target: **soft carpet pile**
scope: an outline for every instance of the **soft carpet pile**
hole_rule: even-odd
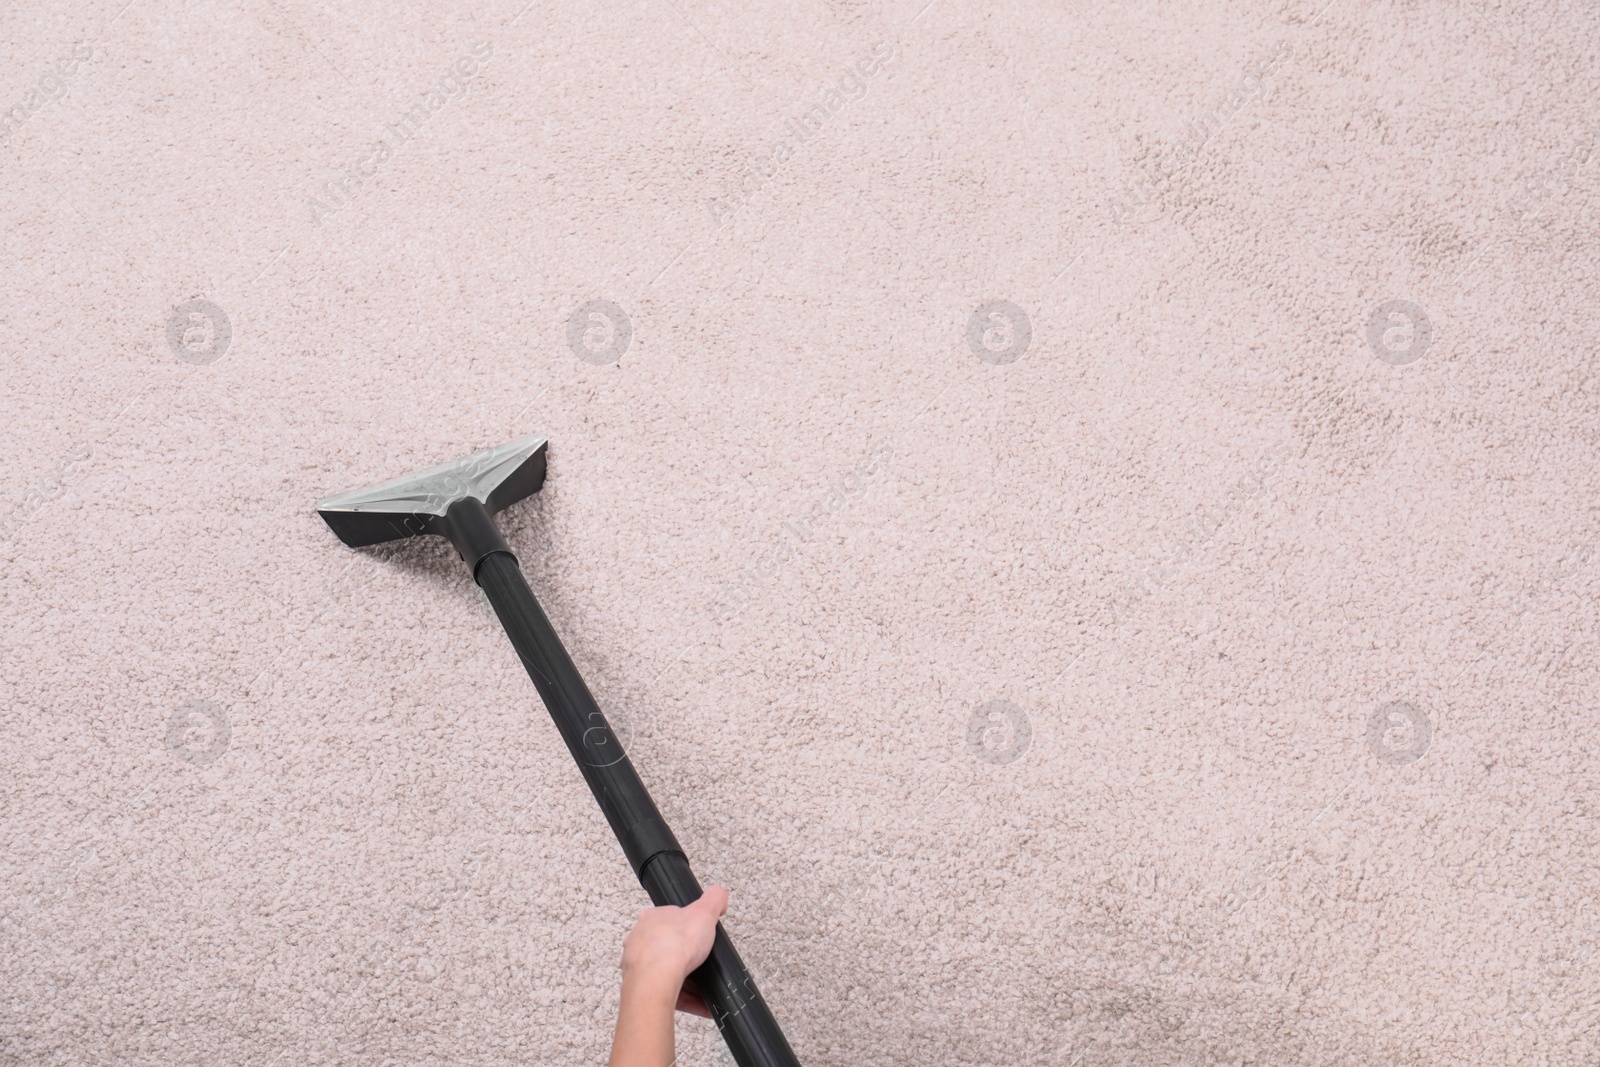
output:
[[[339,545],[312,502],[533,432],[550,438],[550,481],[506,520],[527,575],[704,879],[732,887],[729,926],[806,1065],[1592,1065],[1600,1055],[1600,502],[1599,5],[1392,0],[1069,3],[468,0],[454,4],[94,0],[0,10],[0,429],[0,826],[0,1062],[32,1065],[601,1064],[609,1041],[620,939],[645,901],[521,667],[450,548],[432,539],[358,552]],[[683,1065],[725,1063],[709,1023],[682,1025]]]

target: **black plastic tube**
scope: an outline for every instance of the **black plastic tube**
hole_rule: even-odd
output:
[[[496,546],[475,561],[475,577],[495,611],[653,905],[688,905],[703,893],[687,859],[531,591],[514,556]],[[739,1067],[799,1067],[798,1060],[729,938],[719,923],[710,957],[689,978],[712,1012],[712,1016]],[[452,515],[463,526],[477,516]]]

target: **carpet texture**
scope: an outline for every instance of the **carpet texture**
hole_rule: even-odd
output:
[[[336,542],[312,502],[533,432],[550,438],[548,485],[505,517],[526,574],[702,876],[732,887],[729,926],[806,1065],[1594,1065],[1600,1058],[1600,383],[1599,4],[1320,0],[1047,4],[487,0],[434,4],[94,0],[0,10],[0,359],[4,359],[0,854],[0,1062],[25,1065],[601,1064],[609,1042],[621,938],[645,901],[518,661],[448,546],[432,539],[357,551]],[[727,1063],[708,1023],[680,1027],[683,1065]]]

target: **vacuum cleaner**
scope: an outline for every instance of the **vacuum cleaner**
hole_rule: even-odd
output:
[[[377,485],[318,501],[316,510],[346,546],[361,547],[425,534],[447,537],[487,597],[650,900],[657,906],[690,904],[703,894],[683,849],[667,825],[527,583],[517,559],[498,528],[494,515],[542,488],[546,474],[547,439],[536,435],[473,453],[469,456]],[[796,1057],[735,947],[719,922],[710,956],[688,979],[705,1002],[738,1067],[799,1067]]]

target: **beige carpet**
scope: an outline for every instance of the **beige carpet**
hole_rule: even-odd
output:
[[[96,0],[0,9],[0,353],[3,387],[0,1063],[36,1065],[601,1064],[608,1044],[620,940],[644,899],[519,664],[443,542],[346,550],[311,510],[313,501],[528,433],[550,437],[550,482],[507,521],[530,579],[702,875],[733,887],[729,925],[806,1065],[1593,1065],[1600,1060],[1600,373],[1599,4],[1320,0],[1066,4],[490,0],[429,4]],[[723,1062],[708,1023],[683,1024],[682,1064]]]

